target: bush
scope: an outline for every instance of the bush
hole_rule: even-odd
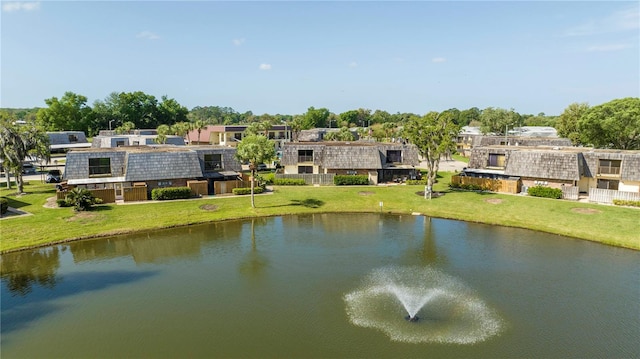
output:
[[[64,198],[62,199],[57,199],[56,202],[57,203],[58,207],[71,207],[72,205]]]
[[[625,200],[615,199],[614,198],[613,203],[614,205],[623,206],[640,207],[640,201]]]
[[[267,185],[273,185],[275,182],[275,173],[267,173],[265,174],[261,174],[257,176],[258,178],[258,182]]]
[[[0,214],[5,214],[8,210],[8,200],[5,198],[0,198]]]
[[[367,175],[338,175],[334,176],[334,184],[337,185],[367,185],[369,184],[369,180]]]
[[[80,188],[75,188],[69,191],[65,197],[65,201],[69,206],[73,206],[75,211],[86,211],[90,210],[93,205],[96,204],[102,203],[102,200],[98,198],[95,198],[93,194],[88,189]]]
[[[306,185],[306,183],[304,179],[295,179],[281,178],[279,179],[274,179],[273,185],[289,186],[293,186]]]
[[[427,185],[427,179],[424,179],[420,180],[407,180],[404,182],[408,185]]]
[[[562,190],[560,189],[553,188],[541,186],[536,186],[534,187],[530,187],[528,190],[528,194],[531,196],[549,198],[557,199],[561,199],[562,197]]]
[[[471,191],[477,191],[490,190],[489,188],[485,188],[482,186],[474,184],[456,184],[452,183],[448,185],[450,188],[466,190]]]
[[[191,198],[191,189],[188,187],[167,187],[163,188],[156,188],[151,191],[151,196],[152,200],[163,200],[186,199]]]
[[[234,188],[232,191],[234,195],[244,195],[251,194],[251,188],[241,187],[237,188]],[[255,187],[254,190],[254,194],[258,194],[263,193],[264,189],[261,187]]]

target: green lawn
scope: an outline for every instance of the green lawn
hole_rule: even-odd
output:
[[[290,214],[329,212],[381,212],[380,201],[384,213],[406,214],[415,212],[435,217],[525,228],[590,240],[627,248],[640,249],[639,224],[640,210],[636,209],[511,195],[450,191],[446,188],[452,173],[442,173],[435,190],[445,192],[442,196],[428,201],[416,193],[423,190],[423,186],[371,186],[349,187],[275,187],[273,194],[256,195],[256,209],[251,209],[249,196],[221,196],[181,201],[154,202],[126,205],[102,205],[90,212],[75,213],[72,208],[44,208],[47,199],[55,195],[53,185],[36,183],[25,186],[26,195],[17,197],[5,189],[0,189],[0,196],[8,197],[10,206],[27,212],[33,215],[0,220],[0,252],[77,239],[185,225],[221,220]]]

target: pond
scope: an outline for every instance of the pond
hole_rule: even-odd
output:
[[[424,217],[375,214],[316,214],[224,222],[80,242],[2,255],[1,316],[1,358],[90,358],[142,357],[165,358],[188,357],[265,358],[423,357],[438,358],[466,357],[483,358],[529,357],[549,358],[640,357],[640,252],[531,231]]]

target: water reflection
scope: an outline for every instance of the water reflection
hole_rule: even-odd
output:
[[[30,251],[23,251],[6,255],[0,256],[0,275],[8,290],[14,295],[24,296],[31,292],[34,285],[39,285],[46,288],[54,288],[57,282],[56,271],[60,265],[60,256],[58,247],[51,247]]]

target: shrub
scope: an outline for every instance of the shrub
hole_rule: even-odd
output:
[[[264,173],[266,174],[262,174],[258,175],[259,182],[264,184],[267,185],[273,185],[275,182],[275,173]]]
[[[57,199],[56,202],[59,208],[60,207],[71,207],[72,205],[64,198],[62,199]]]
[[[273,185],[289,186],[293,186],[306,185],[306,183],[304,179],[297,179],[281,178],[279,179],[274,179]]]
[[[427,179],[424,179],[420,180],[407,180],[404,182],[408,185],[427,185]]]
[[[337,185],[367,185],[369,184],[369,180],[367,175],[338,175],[334,176],[334,184]]]
[[[541,186],[536,186],[534,187],[530,187],[528,190],[528,194],[531,196],[549,198],[557,199],[561,199],[562,197],[562,190],[560,189],[553,188]]]
[[[102,200],[98,198],[95,198],[93,194],[88,189],[80,188],[75,188],[69,191],[65,197],[65,201],[69,206],[73,206],[75,211],[86,211],[90,210],[93,205],[96,204],[102,203]]]
[[[5,198],[0,198],[0,214],[5,214],[8,210],[8,200]]]
[[[625,200],[615,199],[614,198],[613,203],[614,205],[623,206],[640,207],[640,201]]]
[[[488,188],[486,188],[482,186],[474,184],[457,184],[451,183],[449,186],[450,188],[466,190],[471,191],[476,191],[491,190]]]
[[[191,198],[191,189],[188,187],[166,187],[164,188],[156,188],[152,190],[151,194],[152,200],[167,200],[182,199],[186,199]]]
[[[232,191],[234,195],[244,195],[251,194],[251,188],[241,187],[237,188],[234,188]],[[263,193],[264,189],[261,187],[255,187],[254,190],[254,194],[258,194]]]

